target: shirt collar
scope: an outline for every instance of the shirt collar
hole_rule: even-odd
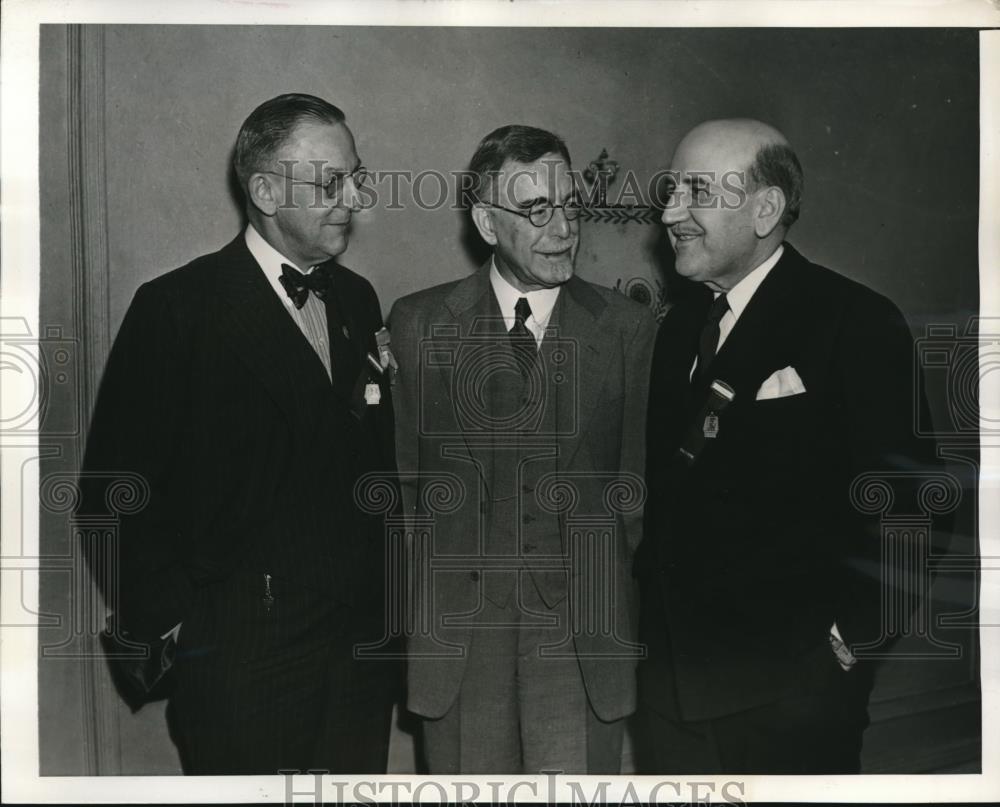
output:
[[[737,320],[754,294],[767,275],[781,257],[784,249],[783,245],[779,245],[777,249],[767,259],[754,269],[730,290],[726,294],[727,304]]]
[[[275,292],[290,309],[294,304],[279,281],[282,275],[282,264],[288,264],[297,269],[295,262],[285,256],[268,242],[264,238],[251,223],[248,223],[244,235],[246,244],[251,254],[261,268]],[[304,274],[308,274],[316,267],[309,267]]]
[[[544,329],[547,325],[559,294],[560,286],[525,292],[519,290],[500,275],[496,265],[495,258],[492,258],[489,276],[492,287],[501,311],[508,328],[513,325],[515,318],[515,306],[519,298],[526,297],[532,312],[531,319],[535,320],[540,329]]]

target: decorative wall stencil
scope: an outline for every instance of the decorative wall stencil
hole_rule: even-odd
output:
[[[607,205],[599,207],[584,206],[580,218],[585,221],[622,224],[634,223],[641,224],[654,224],[660,221],[661,214],[659,210],[653,207],[641,206]]]
[[[597,205],[603,207],[607,205],[607,186],[615,180],[619,169],[619,162],[610,159],[606,148],[602,148],[598,158],[589,163],[583,174],[585,180],[597,187]]]
[[[634,301],[650,308],[657,322],[661,322],[666,314],[670,307],[666,297],[666,289],[663,283],[658,280],[652,282],[642,277],[633,277],[623,284],[622,279],[618,279],[613,287],[614,290],[624,294]]]
[[[607,187],[617,179],[620,165],[617,161],[610,159],[607,149],[603,147],[598,157],[590,162],[582,175],[589,188],[587,197],[584,201],[581,217],[585,221],[626,225],[630,223],[646,224],[658,222],[661,214],[653,207],[636,205],[608,204]]]

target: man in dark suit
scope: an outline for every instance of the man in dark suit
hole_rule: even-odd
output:
[[[494,254],[476,274],[399,299],[389,317],[401,369],[397,388],[397,450],[406,511],[414,522],[412,635],[408,637],[408,708],[423,717],[425,753],[432,773],[617,772],[620,765],[623,719],[634,710],[636,647],[630,567],[641,525],[644,416],[654,324],[650,312],[627,298],[574,276],[580,213],[565,143],[553,133],[513,124],[486,135],[472,159],[473,223]]]
[[[85,508],[100,508],[106,480],[121,472],[143,476],[149,503],[120,524],[117,549],[102,546],[97,572],[122,634],[137,642],[155,642],[179,625],[169,721],[187,774],[274,774],[280,769],[319,769],[356,773],[385,771],[390,717],[398,672],[390,662],[355,658],[354,646],[383,638],[383,525],[354,506],[355,480],[368,471],[394,471],[391,400],[380,366],[376,334],[382,326],[379,303],[370,282],[333,261],[347,247],[349,227],[365,174],[341,110],[315,96],[288,94],[266,101],[246,119],[237,138],[233,168],[246,198],[247,227],[227,246],[140,286],[123,322],[107,364],[89,436],[83,475]]]
[[[643,769],[659,773],[857,773],[873,670],[863,651],[884,648],[880,588],[892,573],[882,565],[879,525],[863,518],[852,502],[852,483],[863,473],[918,475],[931,450],[913,438],[913,340],[901,313],[888,299],[855,282],[808,261],[783,239],[799,213],[803,184],[800,163],[784,137],[770,126],[746,119],[702,123],[681,140],[670,167],[674,184],[663,218],[676,254],[677,273],[702,285],[700,291],[670,309],[657,337],[651,380],[645,541],[636,566],[642,593],[640,636],[650,650],[639,671]]]

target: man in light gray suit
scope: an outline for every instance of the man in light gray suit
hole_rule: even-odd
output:
[[[622,295],[574,276],[581,213],[565,144],[556,134],[513,124],[485,136],[469,165],[475,184],[471,219],[494,253],[476,274],[402,298],[394,307],[389,320],[401,370],[395,392],[398,462],[405,506],[412,528],[408,709],[423,717],[425,751],[431,773],[618,773],[624,720],[635,708],[635,620],[630,561],[641,536],[646,398],[655,323],[650,311]]]

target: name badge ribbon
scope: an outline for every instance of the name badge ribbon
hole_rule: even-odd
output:
[[[697,460],[705,446],[707,440],[717,438],[720,430],[719,414],[732,403],[736,394],[732,387],[717,378],[710,386],[709,395],[691,426],[686,437],[676,453],[686,464],[691,465]]]

